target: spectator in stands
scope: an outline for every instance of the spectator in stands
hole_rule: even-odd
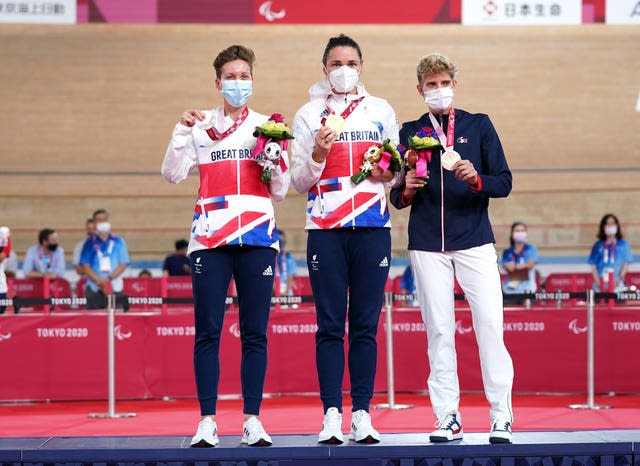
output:
[[[77,274],[81,276],[84,274],[84,267],[80,265],[80,258],[84,245],[87,240],[91,235],[95,234],[95,223],[92,217],[86,219],[85,225],[86,233],[86,237],[78,242],[74,247],[73,254],[72,263],[74,267]]]
[[[58,235],[54,229],[46,228],[40,231],[38,235],[38,243],[27,250],[23,266],[23,272],[25,277],[30,278],[41,278],[47,276],[51,279],[64,278],[65,268],[64,249],[58,245]]]
[[[378,443],[381,436],[372,425],[369,411],[376,371],[377,351],[376,335],[390,263],[390,220],[385,189],[388,183],[399,180],[392,172],[375,166],[368,177],[355,186],[350,179],[354,165],[359,166],[362,156],[372,144],[381,145],[385,139],[398,140],[397,116],[387,101],[368,94],[359,78],[362,67],[362,54],[359,45],[350,37],[341,35],[328,40],[322,59],[324,77],[310,88],[311,100],[299,109],[293,123],[292,183],[298,192],[308,196],[306,228],[308,233],[307,260],[315,303],[318,329],[316,333],[316,362],[324,413],[323,427],[318,437],[319,443],[342,443],[342,387],[344,371],[344,348],[345,322],[348,315],[349,363],[352,406],[351,438],[360,443]]]
[[[502,257],[502,265],[507,273],[506,279],[503,284],[503,292],[507,294],[536,293],[537,289],[535,266],[539,260],[537,249],[534,245],[527,243],[527,226],[522,222],[514,222],[511,227],[510,240],[510,247],[504,250]]]
[[[110,215],[106,209],[97,209],[92,216],[95,225],[96,233],[86,240],[82,250],[79,263],[84,268],[84,272],[87,276],[87,282],[85,288],[85,296],[87,300],[87,309],[102,309],[106,307],[106,295],[112,291],[116,296],[116,305],[128,311],[128,301],[122,292],[124,284],[122,275],[130,262],[127,245],[122,237],[112,234],[111,230]]]
[[[6,272],[5,272],[11,251],[10,229],[4,225],[0,229],[0,300],[5,300],[8,296],[8,288]],[[7,306],[4,304],[0,303],[0,314],[4,314]]]
[[[296,274],[296,260],[293,254],[286,250],[286,235],[284,231],[279,229],[279,245],[280,249],[276,261],[276,277],[279,278],[279,287],[278,294],[281,296],[292,296],[294,293],[294,278]]]
[[[213,447],[219,442],[215,417],[218,394],[219,364],[219,349],[227,292],[232,276],[235,282],[238,296],[240,333],[242,347],[241,372],[244,417],[242,443],[254,446],[269,446],[273,442],[258,418],[262,400],[267,361],[267,328],[273,290],[274,272],[278,243],[273,201],[283,201],[289,186],[288,157],[284,146],[280,147],[281,158],[267,182],[262,180],[263,168],[250,154],[256,145],[255,128],[267,122],[269,118],[248,108],[247,102],[252,93],[254,52],[242,45],[232,45],[218,54],[213,63],[216,75],[215,86],[224,99],[223,104],[212,110],[186,109],[174,129],[161,169],[163,176],[172,183],[181,183],[196,166],[200,174],[199,198],[197,202],[191,230],[192,234],[188,250],[191,261],[195,319],[194,365],[198,399],[202,418],[191,442],[191,447]]]
[[[400,284],[400,293],[406,295],[412,295],[415,297],[409,302],[406,303],[409,305],[415,307],[419,305],[418,301],[416,298],[416,291],[415,282],[412,269],[408,264],[403,273],[402,278]]]
[[[508,196],[511,190],[512,178],[498,135],[487,115],[469,113],[453,106],[456,89],[456,68],[449,58],[439,54],[432,54],[421,59],[417,67],[418,93],[429,109],[417,120],[403,123],[399,138],[403,142],[414,136],[430,132],[440,141],[440,147],[432,149],[428,164],[429,180],[417,176],[415,167],[409,170],[402,185],[391,190],[391,201],[398,209],[410,206],[408,254],[415,278],[418,298],[427,333],[430,370],[428,384],[432,407],[437,418],[436,429],[429,436],[431,442],[443,442],[461,439],[464,434],[459,409],[460,391],[456,365],[454,284],[456,277],[467,298],[472,312],[486,397],[491,406],[489,442],[494,443],[511,443],[513,363],[503,340],[503,298],[493,234],[488,213],[489,199]]]
[[[403,273],[402,278],[400,285],[400,292],[403,294],[415,294],[416,290],[414,278],[412,270],[408,264]]]
[[[175,251],[173,254],[166,256],[163,266],[163,276],[182,276],[191,275],[191,271],[189,257],[187,256],[187,252],[189,243],[184,239],[180,239],[175,242]]]
[[[588,262],[591,266],[591,270],[593,277],[593,291],[611,291],[616,292],[625,290],[625,279],[629,265],[634,260],[630,245],[624,238],[619,220],[616,215],[609,213],[601,218],[597,236],[598,240],[593,245]]]
[[[138,275],[138,278],[152,278],[152,274],[148,269],[144,269],[140,271]]]

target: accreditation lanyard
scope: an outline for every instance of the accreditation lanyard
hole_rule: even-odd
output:
[[[513,260],[515,264],[526,263],[525,258],[525,248],[523,245],[523,249],[519,253],[515,251],[515,247],[512,253],[513,259]]]
[[[206,130],[207,133],[212,140],[215,141],[221,140],[227,137],[237,130],[240,125],[244,122],[248,115],[248,107],[245,107],[241,114],[231,126],[225,131],[221,133],[213,126]],[[217,120],[219,127],[223,127],[224,115],[224,110],[222,106],[220,108]]]
[[[98,257],[99,261],[98,260],[99,270],[102,272],[107,273],[111,272],[111,254],[115,243],[112,237],[109,238],[109,242],[107,247],[106,256],[103,252],[97,240],[97,235],[94,235],[92,239],[94,248]]]
[[[429,111],[429,117],[432,124],[443,147],[447,150],[452,150],[454,145],[455,116],[455,109],[452,107],[449,112],[448,119],[447,132],[446,137],[441,126],[433,114]]]
[[[50,252],[45,254],[41,247],[38,251],[38,257],[40,262],[44,267],[42,272],[49,272],[53,271],[53,267],[55,259],[54,253]]]
[[[102,260],[105,256],[96,238],[96,235],[93,235],[92,240],[94,248],[100,260]],[[106,253],[106,257],[110,257],[113,250],[114,244],[113,238],[109,238],[109,241]]]
[[[613,242],[604,245],[604,254],[603,261],[605,265],[610,264],[608,265],[613,266],[615,261],[616,249],[616,241],[611,241]]]

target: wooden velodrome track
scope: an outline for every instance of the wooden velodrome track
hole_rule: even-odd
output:
[[[371,93],[387,99],[396,109],[400,122],[417,117],[426,109],[416,91],[415,65],[421,56],[435,50],[451,56],[460,69],[456,105],[469,111],[489,113],[501,137],[514,175],[514,191],[508,199],[492,201],[491,213],[500,247],[506,246],[508,227],[515,218],[530,224],[530,239],[545,254],[588,254],[601,214],[612,210],[619,215],[636,250],[640,236],[640,131],[640,113],[634,111],[640,88],[640,27],[594,25],[551,27],[474,27],[454,25],[341,25],[337,26],[147,25],[90,24],[69,26],[0,25],[0,140],[0,223],[13,227],[15,247],[20,255],[35,241],[37,229],[50,225],[61,231],[61,243],[68,253],[82,236],[85,216],[100,206],[112,210],[115,230],[125,235],[134,259],[161,259],[176,239],[187,234],[198,180],[195,176],[180,185],[169,185],[158,173],[171,130],[184,107],[210,108],[221,102],[213,87],[212,59],[222,48],[237,42],[256,50],[255,94],[249,104],[261,113],[282,112],[291,121],[297,109],[307,100],[307,88],[321,76],[321,56],[328,37],[345,31],[362,45],[364,56],[363,82]],[[289,231],[289,248],[301,254],[304,249],[303,223],[305,199],[292,190],[285,202],[277,206],[278,225]],[[392,208],[394,253],[401,255],[406,246],[406,214]]]

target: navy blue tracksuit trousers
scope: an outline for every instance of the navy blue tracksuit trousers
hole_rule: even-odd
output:
[[[194,365],[198,399],[202,416],[216,414],[216,406],[220,368],[219,361],[219,347],[225,309],[225,301],[232,275],[237,289],[242,350],[241,365],[241,376],[244,413],[258,415],[262,399],[267,360],[267,329],[274,277],[276,250],[266,247],[240,246],[228,246],[218,248],[195,251],[190,255],[194,296],[195,330]]]
[[[325,413],[329,407],[337,407],[342,413],[342,386],[344,370],[344,343],[345,325],[348,309],[348,336],[349,346],[348,359],[353,410],[368,410],[373,391],[377,358],[376,336],[390,264],[390,230],[386,228],[343,228],[330,230],[312,230],[308,231],[307,260],[317,313],[316,360],[322,402]]]

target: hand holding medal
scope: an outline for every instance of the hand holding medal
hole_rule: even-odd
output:
[[[294,138],[290,130],[284,123],[284,119],[281,114],[274,113],[267,121],[260,126],[256,126],[253,136],[257,138],[256,145],[251,154],[263,168],[261,179],[266,183],[271,182],[271,171],[275,169],[279,164],[284,173],[287,169],[286,165],[282,159],[282,153],[287,151],[288,145],[288,140]]]
[[[315,134],[315,144],[311,155],[313,160],[318,163],[324,163],[334,143],[344,128],[346,123],[346,119],[357,107],[364,97],[354,100],[344,109],[340,115],[335,114],[331,108],[327,107],[321,115],[326,115],[321,118],[320,122],[321,126]]]
[[[196,109],[186,109],[182,114],[180,119],[180,123],[185,126],[189,127],[193,127],[194,125],[201,126],[206,117],[205,113],[203,111]]]
[[[446,137],[441,126],[430,111],[429,116],[430,120],[435,130],[435,134],[445,149],[444,153],[441,154],[441,167],[452,172],[457,162],[461,160],[461,156],[454,149],[455,114],[455,109],[451,107],[448,114],[448,124]],[[457,172],[456,177],[460,178]]]
[[[454,166],[461,158],[459,154],[455,150],[449,149],[444,152],[441,156],[441,164],[443,168],[447,170],[452,171]]]
[[[326,126],[333,130],[338,136],[345,125],[345,121],[343,117],[335,114],[330,114],[326,119],[323,126]]]
[[[330,116],[321,120],[321,126],[314,136],[314,146],[312,152],[312,157],[315,162],[320,163],[324,163],[334,143],[338,136],[338,132],[341,131],[344,125],[344,119],[338,115],[328,115]]]

